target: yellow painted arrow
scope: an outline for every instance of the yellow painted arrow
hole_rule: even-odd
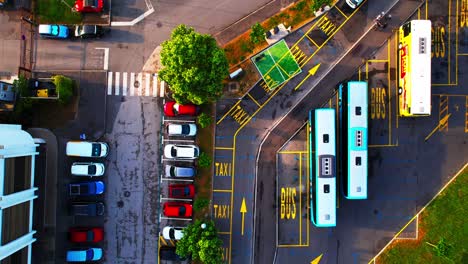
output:
[[[309,70],[308,75],[305,77],[304,78],[294,89],[295,90],[299,89],[304,82],[311,76],[315,75],[319,68],[321,64],[322,63],[319,63]]]
[[[240,211],[242,214],[242,222],[241,235],[244,235],[244,221],[245,213],[247,212],[246,201],[245,203],[245,198],[243,198],[241,206]]]
[[[311,69],[309,70],[309,74],[311,75],[315,75],[315,74],[320,66],[322,64],[320,63],[318,64]]]
[[[311,264],[318,264],[319,263],[321,259],[323,254],[320,255],[316,258],[309,263]]]

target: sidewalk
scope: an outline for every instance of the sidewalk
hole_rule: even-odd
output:
[[[260,8],[248,14],[239,20],[228,26],[222,30],[214,34],[213,36],[221,47],[236,37],[242,34],[249,29],[253,25],[257,22],[261,22],[271,17],[283,9],[298,0],[273,0]]]
[[[34,212],[34,227],[37,231],[37,242],[33,244],[33,254],[35,262],[40,263],[55,263],[55,252],[56,220],[57,196],[57,170],[58,148],[57,138],[50,130],[41,128],[31,128],[26,131],[31,134],[36,139],[43,139],[46,144],[41,144],[38,148],[40,153],[37,157],[36,162],[36,167],[41,169],[36,170],[35,181],[35,186],[39,187],[38,194],[38,199],[35,203]]]

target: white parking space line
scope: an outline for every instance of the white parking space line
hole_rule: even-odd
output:
[[[124,72],[122,78],[122,94],[123,96],[127,96],[127,74],[128,76],[127,72]]]
[[[157,74],[153,74],[153,91],[152,95],[153,97],[157,97],[157,84],[158,78]]]
[[[115,95],[117,95],[118,96],[120,92],[120,72],[116,72],[115,75]]]
[[[135,88],[134,86],[135,80],[135,74],[136,73],[132,72],[130,74],[130,96],[134,96],[134,92]]]
[[[183,201],[190,202],[193,200],[191,199],[182,199],[170,198],[166,198],[161,196],[160,199],[160,200],[171,201]]]
[[[179,218],[163,217],[161,215],[160,219],[172,220],[187,221],[192,221],[192,219],[190,218]]]
[[[165,89],[165,83],[162,79],[160,85],[160,97],[164,98],[162,97],[164,97]]]
[[[168,178],[162,178],[161,176],[161,180],[163,181],[167,181],[182,182],[193,182],[193,180],[189,179],[184,179]]]
[[[174,139],[164,139],[165,142],[181,142],[194,143],[195,141],[194,139],[192,140]]]
[[[108,72],[108,89],[107,94],[110,95],[112,94],[112,80],[113,72]]]
[[[142,73],[139,73],[137,78],[138,80],[139,85],[138,88],[138,95],[140,96],[142,95],[142,91],[143,87],[141,86],[143,86],[142,81]]]
[[[145,82],[146,84],[145,92],[145,96],[149,96],[150,94],[150,74],[148,73],[147,72],[145,76],[146,76]]]
[[[163,122],[176,122],[191,123],[195,123],[195,120],[184,120],[168,119],[163,119]]]

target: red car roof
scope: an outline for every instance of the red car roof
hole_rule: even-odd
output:
[[[174,202],[166,202],[163,207],[163,212],[165,216],[172,217],[191,217],[192,215],[192,205],[186,203]],[[185,211],[185,214],[181,215],[181,211]]]
[[[79,243],[82,242],[99,242],[103,240],[104,232],[102,227],[73,227],[69,229],[69,237],[71,242]]]
[[[193,198],[195,193],[195,188],[193,184],[170,184],[169,187],[169,197],[174,198]]]

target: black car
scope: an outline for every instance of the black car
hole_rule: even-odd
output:
[[[109,30],[97,25],[77,25],[75,28],[75,37],[82,38],[98,38],[102,37],[103,34]]]
[[[159,254],[160,260],[165,260],[182,261],[187,259],[185,258],[183,258],[177,255],[176,253],[176,249],[177,248],[173,247],[162,246],[159,251]]]
[[[100,216],[104,215],[104,212],[105,208],[103,203],[101,202],[96,202],[94,203],[72,203],[71,205],[70,212],[71,210],[71,215],[76,216]]]

